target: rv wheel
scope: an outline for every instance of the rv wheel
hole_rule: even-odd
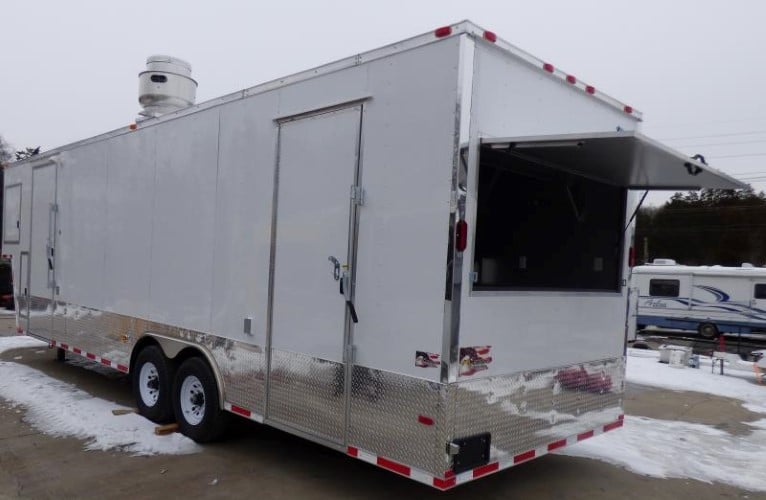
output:
[[[713,339],[718,338],[719,332],[715,324],[709,323],[704,323],[698,326],[698,331],[699,335],[706,339]]]
[[[205,361],[196,357],[188,359],[182,363],[176,374],[173,393],[173,407],[180,431],[188,437],[199,443],[213,441],[221,437],[225,428],[226,415],[220,410],[218,389],[213,373]]]
[[[157,423],[166,423],[172,420],[173,416],[170,393],[171,383],[171,361],[166,359],[159,347],[151,345],[142,349],[139,353],[133,370],[132,381],[134,395],[140,414]]]

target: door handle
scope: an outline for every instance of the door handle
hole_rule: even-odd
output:
[[[339,293],[344,297],[345,303],[348,308],[353,323],[358,323],[358,317],[353,303],[350,296],[350,291],[351,275],[346,265],[342,266],[339,260],[333,256],[329,256],[327,260],[333,264],[333,279],[339,282]]]
[[[332,256],[329,256],[328,259],[333,265],[333,272],[332,270],[334,280],[339,282],[340,277],[340,273],[341,265],[339,261],[336,257]]]

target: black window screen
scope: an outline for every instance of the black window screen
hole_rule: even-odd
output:
[[[474,249],[474,290],[581,290],[618,291],[620,287],[625,211],[625,189],[588,179],[562,170],[487,147],[483,147],[480,155],[477,216]]]
[[[679,280],[669,279],[651,279],[649,293],[650,296],[667,297],[678,297],[680,284]]]
[[[766,299],[766,284],[755,284],[754,291],[754,297],[757,299]]]

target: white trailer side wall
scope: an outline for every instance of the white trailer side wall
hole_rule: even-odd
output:
[[[57,300],[103,311],[108,305],[105,295],[105,262],[107,242],[108,215],[107,192],[109,166],[107,142],[98,142],[62,153],[58,176],[57,199],[59,207],[57,224],[58,228],[57,241],[56,275],[60,290]],[[45,264],[35,260],[36,252],[32,260],[32,270],[44,269]],[[131,267],[137,263],[134,258],[120,265]],[[119,244],[130,244],[130,240],[123,240]],[[32,231],[37,234],[40,229],[33,227]]]
[[[105,310],[135,317],[147,318],[150,314],[150,292],[152,231],[154,223],[154,194],[156,134],[156,129],[138,130],[130,135],[117,137],[110,141],[108,150],[109,162],[107,197],[107,222],[105,235],[106,243],[104,277]]]
[[[278,114],[279,97],[277,91],[224,105],[220,111],[219,155],[216,185],[215,235],[212,282],[212,332],[224,337],[264,346],[266,342],[270,239],[274,171],[276,150],[277,130],[270,118]],[[245,316],[253,319],[251,335],[246,335],[243,328]]]
[[[366,202],[360,213],[357,289],[357,305],[360,321],[355,330],[354,342],[357,347],[357,364],[433,380],[439,380],[439,370],[415,367],[415,351],[441,353],[442,345],[451,178],[456,131],[459,36],[369,64],[370,100],[363,120],[362,183],[366,191]]]
[[[100,354],[116,347],[113,342],[132,342],[144,332],[131,330],[123,320],[134,318],[265,346],[268,311],[271,227],[279,119],[346,103],[363,103],[361,138],[361,182],[367,196],[360,210],[356,282],[356,305],[360,321],[355,327],[356,364],[433,380],[439,379],[439,370],[415,367],[415,351],[439,353],[442,348],[451,177],[457,133],[458,53],[463,37],[452,37],[365,63],[177,117],[139,123],[139,129],[71,147],[59,154],[56,274],[60,287],[53,327],[68,330],[65,342],[87,342]],[[301,345],[304,355],[322,357],[312,346],[310,332],[280,332],[286,345]],[[29,178],[22,182],[22,251],[29,247]],[[29,164],[10,169],[9,180],[30,174]],[[313,303],[296,308],[296,314],[313,315]],[[243,333],[244,318],[253,318],[252,334]],[[126,353],[111,353],[110,358],[126,363]]]
[[[582,362],[622,356],[626,321],[626,287],[619,293],[591,293],[573,290],[564,292],[472,292],[470,274],[472,270],[474,229],[470,229],[467,249],[464,256],[462,300],[459,343],[461,347],[478,346],[491,346],[492,361],[480,376],[488,376],[561,366]],[[593,98],[584,92],[520,60],[509,57],[493,46],[477,42],[470,136],[474,147],[480,137],[517,137],[556,134],[567,134],[636,129],[635,119]],[[477,178],[476,163],[472,162],[469,177],[466,211],[469,228],[476,228]],[[622,259],[627,262],[628,244]],[[628,207],[634,206],[629,198]]]
[[[152,234],[151,319],[157,322],[202,331],[210,331],[212,297],[213,259],[216,183],[218,160],[218,140],[219,110],[215,109],[173,121],[157,129],[157,170],[155,183],[154,224]]]

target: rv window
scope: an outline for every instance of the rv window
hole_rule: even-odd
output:
[[[766,299],[766,284],[757,284],[755,285],[754,294],[754,298],[759,299]]]
[[[557,290],[618,291],[621,273],[625,198],[626,191],[622,188],[595,181],[560,169],[521,158],[504,151],[482,146],[479,168],[477,214],[474,248],[474,290]]]
[[[680,284],[679,280],[667,279],[651,279],[649,293],[650,296],[667,297],[678,297]]]

